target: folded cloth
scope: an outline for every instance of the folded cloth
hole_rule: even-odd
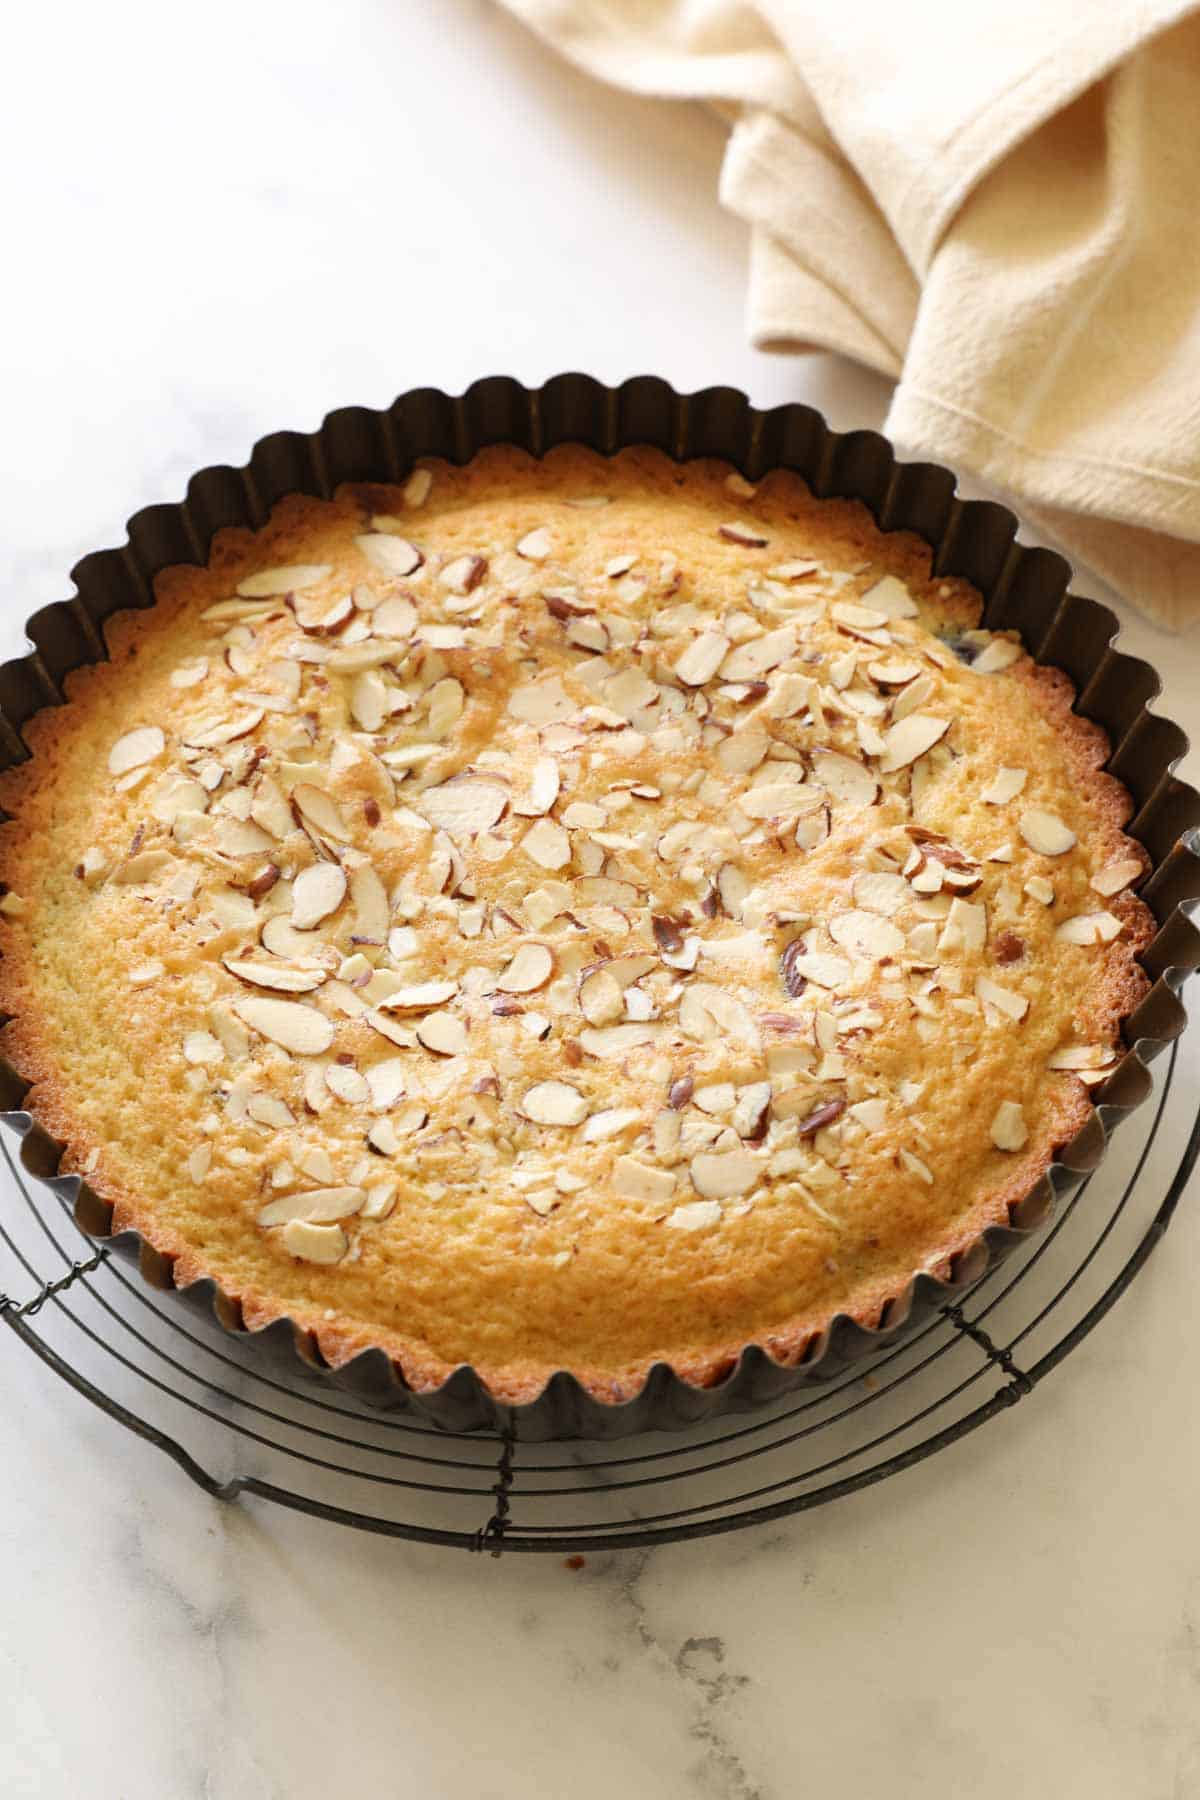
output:
[[[902,9],[884,0],[504,0],[533,28],[590,73],[639,92],[708,100],[733,120],[721,198],[752,227],[749,328],[760,348],[838,350],[897,381],[886,430],[908,453],[956,464],[1008,493],[1033,524],[1153,616],[1177,628],[1200,616],[1200,18],[1195,0],[908,0]]]

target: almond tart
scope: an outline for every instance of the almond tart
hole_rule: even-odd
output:
[[[173,566],[157,577],[155,607],[115,618],[108,662],[70,677],[67,704],[33,720],[29,761],[3,778],[0,1002],[10,1018],[0,1048],[32,1087],[26,1105],[65,1147],[64,1160],[171,1264],[177,1286],[211,1278],[251,1329],[290,1318],[336,1368],[377,1347],[419,1393],[468,1364],[499,1403],[532,1401],[561,1369],[602,1402],[636,1395],[655,1363],[700,1386],[717,1383],[749,1344],[796,1365],[838,1314],[874,1327],[920,1271],[943,1276],[988,1227],[1003,1224],[1087,1118],[1147,983],[1137,960],[1155,927],[1131,888],[1147,869],[1100,729],[1074,714],[1068,678],[1033,662],[1014,636],[980,630],[980,596],[962,580],[931,577],[929,548],[912,534],[881,534],[858,501],[816,501],[798,476],[780,470],[753,487],[725,464],[563,446],[539,460],[511,447],[484,450],[464,467],[422,461],[404,483],[284,499],[261,531],[222,530],[206,567]]]

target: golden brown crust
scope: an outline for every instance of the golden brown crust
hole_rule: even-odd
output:
[[[289,1316],[335,1368],[369,1347],[384,1348],[409,1386],[421,1392],[439,1387],[457,1365],[416,1334],[330,1305],[332,1289],[299,1274],[286,1296],[251,1273],[238,1282],[229,1273],[234,1224],[216,1216],[219,1251],[201,1242],[115,1162],[113,1133],[96,1130],[82,1114],[79,1088],[55,1040],[55,1012],[41,949],[16,919],[0,968],[0,1007],[12,1017],[4,1032],[3,1051],[31,1087],[27,1103],[40,1124],[64,1146],[63,1169],[81,1171],[113,1207],[113,1230],[134,1229],[171,1263],[177,1286],[212,1277],[238,1307],[249,1330]],[[322,535],[362,527],[365,513],[401,507],[396,489],[344,491],[331,506],[297,498],[283,503],[262,534],[220,533],[208,570],[171,570],[159,578],[156,613],[120,615],[109,628],[112,663],[68,678],[69,709],[42,712],[26,731],[32,760],[0,781],[0,800],[15,820],[0,831],[7,886],[23,897],[45,886],[48,847],[87,838],[89,796],[77,790],[81,722],[106,712],[120,720],[123,693],[163,651],[170,628],[186,636],[200,608],[231,592],[242,575],[323,544]],[[698,1385],[713,1385],[730,1370],[749,1341],[757,1341],[782,1364],[800,1363],[838,1314],[876,1327],[905,1292],[917,1267],[942,1275],[990,1227],[1004,1224],[1091,1115],[1087,1088],[1069,1073],[1043,1081],[1036,1128],[1025,1147],[1008,1154],[1000,1178],[969,1176],[974,1196],[931,1236],[919,1210],[912,1214],[916,1258],[903,1268],[847,1252],[826,1296],[748,1332],[721,1333],[720,1320],[737,1310],[739,1276],[680,1238],[680,1264],[690,1255],[712,1298],[713,1333],[693,1346],[663,1343],[676,1374]],[[962,583],[932,583],[927,547],[909,536],[882,537],[858,503],[813,503],[795,477],[776,476],[754,498],[723,503],[730,517],[767,517],[793,557],[815,539],[829,567],[872,566],[844,590],[854,598],[884,571],[909,583],[929,613],[960,632],[978,619],[978,601]],[[1132,807],[1126,789],[1102,771],[1107,745],[1100,729],[1072,712],[1072,686],[1063,674],[1022,660],[992,681],[1028,697],[1030,713],[1047,727],[1087,853],[1081,876],[1122,858],[1147,859],[1122,831]],[[539,466],[512,452],[492,452],[460,477],[438,467],[434,479],[447,489],[445,562],[463,550],[455,524],[477,532],[496,521],[484,508],[493,490],[523,531],[557,487],[585,492],[601,480],[599,460],[584,452],[560,452]],[[1122,923],[1121,937],[1098,953],[1099,974],[1074,978],[1069,1034],[1076,1042],[1112,1047],[1148,985],[1136,959],[1154,934],[1152,916],[1130,891],[1095,902]],[[658,530],[675,497],[709,517],[726,471],[708,463],[680,471],[652,452],[633,452],[607,467],[619,498],[643,488],[658,498]],[[469,1360],[496,1399],[513,1404],[535,1399],[558,1364],[536,1356],[490,1359],[485,1348]],[[593,1397],[615,1402],[635,1395],[658,1354],[642,1349],[628,1360],[571,1358],[570,1370]],[[945,835],[964,814],[953,769],[929,816]],[[768,1224],[753,1225],[738,1219],[740,1251],[772,1261]],[[1002,718],[991,721],[1001,760],[1019,744]],[[108,1106],[126,1127],[130,1095],[117,1080]],[[902,1242],[907,1201],[897,1192],[895,1232]],[[703,583],[705,553],[684,534]],[[966,679],[955,666],[944,677],[956,693]],[[150,1142],[139,1139],[134,1149],[150,1168]],[[843,868],[831,901],[849,884]]]

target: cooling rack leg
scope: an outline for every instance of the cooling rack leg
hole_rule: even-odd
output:
[[[509,1521],[510,1499],[514,1478],[513,1459],[516,1440],[516,1433],[510,1428],[502,1434],[500,1455],[497,1464],[497,1479],[491,1490],[496,1502],[492,1515],[478,1533],[473,1547],[478,1551],[488,1550],[495,1559],[501,1555],[504,1547],[504,1536]]]

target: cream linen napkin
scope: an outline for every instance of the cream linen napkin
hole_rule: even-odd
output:
[[[886,430],[908,453],[956,464],[1008,492],[1033,524],[1158,619],[1178,627],[1200,617],[1200,18],[1194,0],[840,0],[504,0],[513,12],[590,73],[643,93],[707,99],[733,120],[721,198],[752,227],[749,328],[760,348],[838,350],[897,380]]]

